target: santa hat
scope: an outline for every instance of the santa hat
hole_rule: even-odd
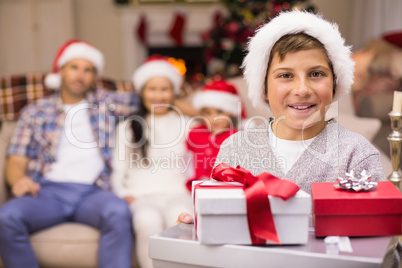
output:
[[[214,108],[219,109],[232,115],[237,115],[239,112],[239,106],[241,109],[241,99],[238,94],[235,86],[229,83],[224,80],[216,80],[218,81],[213,81],[205,85],[202,90],[196,93],[193,98],[193,107],[198,110],[206,107],[210,107]]]
[[[248,44],[248,53],[243,62],[242,66],[249,90],[248,95],[254,106],[264,107],[267,103],[265,101],[265,79],[267,71],[267,67],[271,51],[275,43],[283,36],[289,34],[304,33],[313,37],[320,41],[324,46],[332,64],[336,80],[336,86],[333,101],[339,100],[344,95],[350,92],[351,86],[353,83],[354,63],[351,57],[351,47],[345,45],[345,41],[342,37],[335,23],[331,23],[325,20],[319,15],[303,11],[282,12],[266,24],[259,28],[256,32],[255,36],[251,38]]]
[[[383,39],[384,39],[390,43],[401,48],[402,48],[402,32],[398,31],[400,32],[396,32],[388,33],[383,35]]]
[[[180,95],[182,83],[183,83],[183,77],[172,63],[169,62],[169,58],[157,55],[154,55],[149,58],[138,68],[137,68],[132,77],[133,84],[136,91],[138,92],[141,90],[148,80],[154,77],[164,77],[170,80],[172,84],[174,91],[175,95]]]
[[[58,72],[66,63],[73,59],[80,58],[86,59],[92,63],[96,69],[98,75],[102,74],[104,66],[104,59],[103,54],[89,43],[77,39],[73,39],[68,41],[62,46],[60,48],[54,60],[52,68],[52,73],[48,74],[45,78],[45,83],[46,87],[53,89],[58,89],[61,85],[61,78]]]

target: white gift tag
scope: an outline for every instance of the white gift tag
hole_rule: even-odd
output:
[[[336,255],[338,254],[338,251],[345,252],[349,252],[349,253],[353,252],[353,251],[350,240],[348,236],[327,236],[324,240],[325,245],[327,254],[331,254]]]
[[[353,251],[350,240],[348,236],[341,236],[338,245],[339,250],[343,252],[347,252],[352,253]]]

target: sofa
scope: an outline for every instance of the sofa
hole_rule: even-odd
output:
[[[61,224],[42,230],[31,235],[30,238],[32,246],[41,267],[48,268],[72,268],[76,267],[83,268],[92,268],[97,267],[97,256],[100,233],[97,229],[87,225],[72,222]],[[9,141],[12,136],[21,108],[37,99],[53,93],[43,86],[43,81],[44,75],[39,73],[33,73],[24,75],[12,76],[8,76],[0,79],[0,189],[0,205],[6,202],[10,196],[10,192],[5,179],[5,170],[6,153]],[[131,83],[120,81],[115,81],[108,79],[102,79],[98,81],[98,85],[111,90],[121,90],[128,91],[133,90]],[[135,253],[133,251],[133,263],[132,267],[138,267],[135,257]],[[0,261],[0,267],[2,267],[1,259]]]
[[[376,118],[382,121],[382,126],[373,141],[376,146],[381,149],[390,157],[390,150],[389,143],[387,139],[391,132],[391,121],[388,113],[391,112],[392,108],[394,92],[393,91],[387,92],[380,92],[373,94],[367,94],[361,98],[360,104],[356,109],[356,113],[358,116],[365,117]]]

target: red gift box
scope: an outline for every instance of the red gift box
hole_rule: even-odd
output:
[[[379,182],[376,190],[365,192],[354,192],[343,190],[336,190],[333,183],[311,183],[312,190],[311,193],[313,204],[313,217],[315,228],[315,234],[317,237],[330,236],[378,236],[397,235],[402,234],[402,193],[389,181]]]

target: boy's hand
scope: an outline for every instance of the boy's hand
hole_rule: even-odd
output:
[[[178,218],[176,222],[176,224],[181,223],[185,223],[189,224],[193,222],[193,220],[192,216],[185,212],[182,212],[178,217]]]
[[[40,189],[40,185],[32,180],[32,179],[26,176],[24,176],[15,183],[12,187],[12,192],[16,197],[20,197],[26,194],[31,194],[32,196],[36,197],[38,192]]]

